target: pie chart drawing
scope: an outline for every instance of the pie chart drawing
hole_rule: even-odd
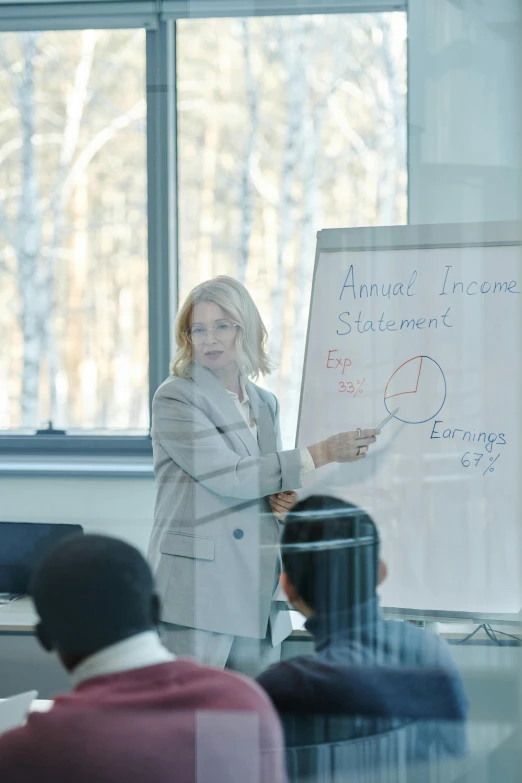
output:
[[[402,363],[393,373],[388,381],[384,393],[384,402],[386,410],[390,413],[399,406],[399,411],[395,418],[400,421],[407,424],[421,424],[434,418],[440,411],[445,403],[447,392],[447,385],[443,370],[435,360],[427,356],[423,355],[411,358]]]

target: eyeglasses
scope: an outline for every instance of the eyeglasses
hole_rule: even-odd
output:
[[[240,324],[223,321],[217,324],[212,328],[208,329],[203,326],[195,326],[186,330],[187,337],[193,345],[200,345],[206,342],[209,332],[212,332],[217,341],[224,342],[230,342],[235,336]]]

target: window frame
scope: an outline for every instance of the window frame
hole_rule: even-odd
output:
[[[348,13],[408,12],[408,0],[256,0],[71,0],[59,3],[46,0],[19,0],[0,4],[0,32],[35,31],[75,29],[120,29],[144,28],[146,35],[147,172],[149,405],[151,415],[154,392],[167,376],[174,343],[173,326],[178,304],[178,214],[176,66],[176,19]],[[34,474],[41,475],[108,476],[152,476],[152,443],[150,435],[10,434],[0,434],[0,476]],[[100,468],[101,458],[111,461]]]
[[[12,2],[0,0],[0,32],[49,31],[88,29],[92,28],[103,29],[156,29],[159,23],[158,4],[157,0],[61,0],[16,0]]]
[[[373,13],[399,11],[407,11],[408,0],[161,0],[161,20],[175,19],[241,17],[323,14]]]

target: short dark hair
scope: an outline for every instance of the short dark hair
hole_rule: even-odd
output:
[[[154,624],[152,607],[154,591],[153,577],[149,566],[139,551],[123,541],[100,535],[86,535],[67,539],[52,550],[36,570],[31,581],[30,590],[48,642],[58,651],[73,655],[90,655],[110,645],[152,628]]]
[[[281,548],[284,569],[294,587],[307,604],[316,612],[329,613],[343,611],[366,602],[375,596],[378,578],[379,558],[379,538],[377,528],[368,514],[360,508],[334,497],[313,495],[297,503],[286,517]]]

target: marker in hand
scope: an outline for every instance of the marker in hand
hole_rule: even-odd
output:
[[[399,407],[396,409],[387,416],[384,420],[384,421],[375,429],[380,430],[399,412],[400,408]]]

